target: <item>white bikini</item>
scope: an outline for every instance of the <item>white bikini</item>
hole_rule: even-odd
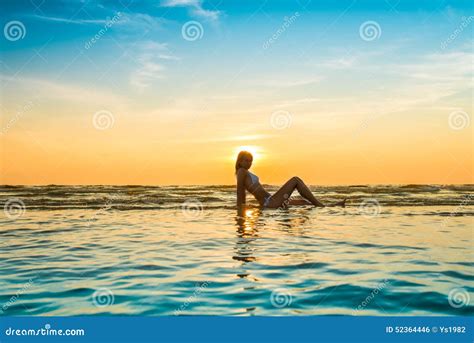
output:
[[[248,173],[252,181],[251,187],[252,186],[255,184],[259,183],[259,177],[251,172],[249,170]]]
[[[249,189],[254,187],[252,186],[255,186],[259,184],[259,178],[258,176],[254,174],[249,171],[248,172],[248,173],[251,179],[252,183],[249,188]],[[264,199],[263,207],[268,207],[269,203],[271,199],[271,194]]]

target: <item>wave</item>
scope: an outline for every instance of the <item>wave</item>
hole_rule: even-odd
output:
[[[201,186],[194,185],[182,186],[152,186],[134,185],[122,186],[106,185],[72,186],[51,185],[43,186],[0,185],[0,204],[4,205],[13,199],[19,199],[28,209],[43,210],[60,210],[113,208],[119,210],[138,210],[175,208],[192,204],[209,208],[235,208],[235,185],[223,185]],[[324,202],[328,202],[340,200],[347,198],[348,207],[364,205],[367,200],[382,206],[412,207],[427,206],[450,206],[454,208],[436,214],[447,216],[460,215],[472,215],[472,213],[464,210],[473,205],[474,184],[458,185],[359,185],[337,186],[311,186],[313,193]],[[268,185],[264,186],[271,192],[277,191],[279,186]],[[250,195],[249,204],[257,204]]]

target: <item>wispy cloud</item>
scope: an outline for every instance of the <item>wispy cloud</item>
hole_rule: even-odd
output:
[[[151,41],[146,41],[136,46],[137,56],[133,58],[139,67],[131,73],[130,80],[130,84],[138,91],[143,91],[150,86],[155,80],[162,79],[164,76],[165,67],[162,62],[165,61],[171,61],[180,60],[170,52],[166,44],[159,43]]]
[[[189,9],[191,15],[203,18],[208,20],[215,21],[219,19],[220,11],[204,9],[203,5],[201,0],[165,0],[160,3],[164,7],[185,7]]]
[[[155,17],[147,14],[139,13],[124,13],[122,16],[121,23],[130,28],[134,29],[142,34],[144,31],[147,32],[154,30],[162,29],[164,25],[169,21],[161,17]]]
[[[321,102],[321,99],[319,98],[300,98],[302,99],[297,99],[293,100],[285,101],[274,106],[278,108],[283,108],[292,107],[300,105],[305,105],[317,103]],[[325,101],[327,101],[326,98]]]
[[[456,82],[463,81],[467,82],[472,79],[472,62],[474,59],[474,53],[465,51],[453,51],[455,52],[443,53],[439,53],[426,55],[420,63],[392,65],[389,70],[402,76],[415,79],[422,81],[451,82]]]
[[[197,143],[209,143],[232,142],[246,142],[251,141],[251,142],[263,140],[272,138],[276,136],[277,135],[271,134],[273,135],[267,134],[257,134],[253,135],[246,135],[226,137],[207,138],[199,139],[194,139],[184,140],[180,138],[181,143],[183,141]]]
[[[339,70],[352,68],[355,64],[357,60],[356,57],[352,56],[346,56],[341,58],[331,59],[320,63],[314,64],[315,66],[322,67],[326,69],[330,69]]]
[[[105,25],[109,23],[113,17],[120,13],[119,18],[114,22],[114,26],[116,25],[128,30],[137,31],[141,33],[163,28],[163,25],[168,21],[161,17],[155,17],[148,14],[140,13],[126,13],[114,11],[111,10],[109,16],[102,18],[95,19],[73,18],[57,17],[41,15],[33,15],[32,18],[43,21],[77,25]]]
[[[319,76],[314,76],[314,77],[295,79],[268,79],[261,81],[257,81],[256,83],[261,86],[273,88],[289,88],[293,87],[306,86],[319,83],[323,78]]]
[[[43,99],[52,99],[64,101],[65,100],[76,103],[83,104],[86,98],[88,104],[94,104],[104,106],[111,106],[115,108],[124,107],[127,101],[126,99],[113,93],[95,88],[88,87],[46,79],[31,77],[15,77],[0,74],[0,78],[2,89],[5,84],[11,85],[13,84],[24,92],[29,92]]]
[[[46,16],[40,15],[34,15],[33,17],[37,19],[45,21],[56,22],[72,24],[82,25],[91,24],[102,25],[106,23],[108,19],[71,19],[59,17]]]

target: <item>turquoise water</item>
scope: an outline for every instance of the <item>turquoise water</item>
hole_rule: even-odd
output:
[[[103,314],[126,315],[303,315],[341,314],[346,315],[474,315],[474,279],[472,186],[461,186],[431,186],[404,188],[397,186],[312,188],[323,201],[349,196],[349,205],[346,209],[301,207],[284,210],[262,210],[252,206],[243,217],[238,217],[233,207],[234,191],[232,187],[37,187],[1,188],[0,199],[6,210],[0,218],[0,315],[92,315]],[[399,203],[402,198],[409,199],[403,204]]]

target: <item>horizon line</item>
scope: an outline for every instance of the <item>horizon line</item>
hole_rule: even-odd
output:
[[[35,187],[58,186],[124,186],[122,187],[131,186],[147,186],[160,187],[183,186],[235,186],[235,184],[102,184],[96,183],[98,184],[0,184],[0,187]],[[474,186],[474,183],[372,183],[366,184],[307,184],[313,186],[443,186],[447,185],[452,186]],[[272,186],[278,186],[278,184],[270,184],[264,183],[261,185]]]

